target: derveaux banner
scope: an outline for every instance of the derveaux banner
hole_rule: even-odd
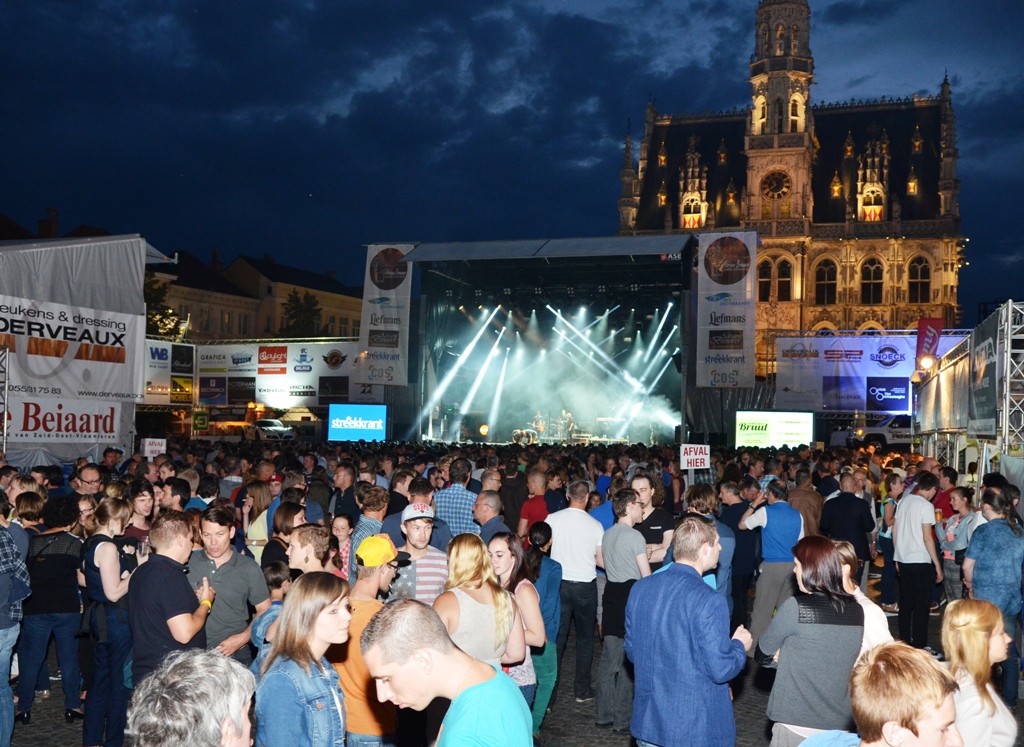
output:
[[[360,351],[355,379],[359,384],[403,386],[408,384],[408,351],[410,320],[410,301],[412,278],[411,266],[403,260],[414,245],[395,245],[373,244],[368,246],[368,253],[360,331]]]
[[[755,379],[755,316],[756,306],[754,270],[758,238],[754,232],[706,233],[699,236],[697,295],[696,387],[717,388],[753,387]]]
[[[142,359],[145,329],[145,316],[97,310],[4,295],[0,295],[0,343],[9,349],[9,401],[8,438],[10,442],[45,444],[57,441],[85,443],[112,442],[119,436],[121,402],[135,403],[142,400]]]

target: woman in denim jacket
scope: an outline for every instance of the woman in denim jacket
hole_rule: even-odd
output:
[[[329,645],[347,642],[350,618],[348,583],[329,572],[305,573],[293,583],[276,624],[273,643],[256,692],[257,746],[266,747],[343,747],[345,734],[343,698],[337,672],[323,657]]]

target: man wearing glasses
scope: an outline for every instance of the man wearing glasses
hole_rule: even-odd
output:
[[[395,743],[397,708],[393,703],[378,700],[375,686],[358,646],[350,644],[346,647],[333,647],[344,656],[330,657],[334,650],[329,650],[327,655],[339,673],[340,684],[345,696],[347,743],[350,747],[386,747]],[[410,554],[398,551],[388,534],[375,534],[364,539],[356,549],[357,578],[349,597],[352,613],[349,630],[350,641],[357,641],[372,617],[384,606],[377,596],[387,596],[399,565],[408,563]]]
[[[98,466],[95,464],[88,464],[78,470],[78,487],[76,492],[88,495],[94,495],[103,490],[103,483]]]

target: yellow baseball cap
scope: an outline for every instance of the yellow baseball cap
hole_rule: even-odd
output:
[[[356,551],[357,564],[366,567],[377,567],[396,560],[400,563],[409,561],[410,557],[408,553],[398,551],[390,537],[386,534],[377,534],[366,538],[360,543]]]

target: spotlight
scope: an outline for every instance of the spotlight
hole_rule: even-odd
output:
[[[930,355],[925,355],[921,357],[919,362],[920,368],[924,370],[929,370],[934,365],[935,361],[934,357]]]
[[[486,437],[489,432],[489,427],[487,423],[480,425],[479,429],[479,433],[482,437]]]

